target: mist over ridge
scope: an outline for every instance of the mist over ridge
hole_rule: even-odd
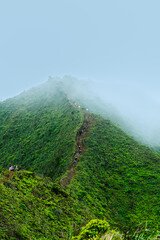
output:
[[[65,92],[79,104],[81,104],[95,114],[99,114],[103,117],[109,119],[139,141],[145,144],[149,145],[160,146],[160,125],[159,127],[160,117],[159,111],[160,103],[160,99],[158,93],[158,88],[154,88],[154,84],[148,83],[144,83],[133,81],[127,82],[129,81],[107,80],[93,80],[74,77],[70,75],[66,75],[64,77],[58,76],[54,77],[50,76],[48,80],[23,92],[15,97],[16,99],[27,94],[32,92],[32,96],[36,92],[37,95],[39,91],[43,92],[47,91],[51,92],[56,90],[54,88],[55,84],[60,89]]]
[[[86,81],[82,81],[86,89],[81,88],[81,93],[87,89],[87,96],[91,95],[94,99],[98,98],[105,103],[112,105],[123,119],[128,122],[131,127],[133,134],[141,136],[147,142],[156,144],[160,144],[159,135],[159,109],[160,101],[159,92],[160,86],[159,82],[160,76],[160,39],[159,28],[160,16],[159,14],[160,2],[156,0],[153,3],[149,1],[136,1],[132,2],[124,0],[115,2],[102,0],[100,4],[98,1],[78,1],[70,0],[54,1],[48,0],[47,3],[43,1],[31,1],[23,2],[18,0],[10,4],[10,8],[8,8],[8,4],[5,0],[1,5],[2,11],[0,17],[1,31],[2,37],[0,40],[1,46],[0,101],[16,95],[25,90],[42,83],[47,79],[48,75],[57,76],[62,76],[67,73],[76,76],[81,79],[86,79]]]
[[[126,124],[126,130],[129,130],[129,133],[143,142],[147,144],[160,145],[160,128],[159,124],[160,120],[160,116],[159,112],[160,106],[158,87],[157,90],[152,84],[136,82],[136,81],[132,82],[120,81],[115,81],[108,82],[107,81],[96,85],[93,89],[93,92],[102,99],[102,102],[110,104],[115,108],[119,116],[123,119]]]
[[[148,145],[160,145],[160,128],[159,124],[160,120],[160,114],[158,114],[160,105],[160,100],[158,94],[158,89],[155,89],[151,83],[143,83],[134,81],[130,82],[124,81],[111,81],[80,79],[70,76],[65,76],[62,78],[55,77],[50,77],[50,80],[57,80],[63,82],[65,88],[71,96],[80,101],[88,107],[90,107],[91,112],[97,113],[109,119],[124,129],[128,133],[134,137],[138,140]],[[89,101],[91,105],[88,106]]]

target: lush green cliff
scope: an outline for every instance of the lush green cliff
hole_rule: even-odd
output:
[[[140,233],[146,238],[157,232],[160,226],[160,208],[159,204],[160,186],[160,156],[151,151],[148,147],[138,143],[110,121],[86,111],[87,98],[84,105],[80,106],[76,96],[69,94],[69,84],[51,78],[47,83],[6,101],[0,103],[0,165],[3,170],[1,171],[0,186],[0,233],[1,239],[70,239],[73,235],[77,236],[81,230],[81,226],[86,224],[89,220],[96,218],[107,221],[112,229],[116,229],[128,239],[138,239],[137,235]],[[11,164],[19,166],[20,171],[11,172],[7,170]]]
[[[75,146],[75,137],[83,119],[83,113],[71,105],[65,93],[61,91],[61,88],[57,82],[52,83],[48,82],[43,86],[36,88],[13,99],[10,99],[0,104],[0,149],[1,147],[0,156],[0,165],[7,168],[11,164],[17,164],[22,168],[38,172],[54,178],[60,176],[60,174],[65,172],[70,164]]]
[[[77,173],[69,187],[75,197],[77,197],[81,203],[87,205],[96,216],[102,219],[106,217],[111,225],[116,226],[122,231],[132,235],[136,230],[139,225],[144,226],[147,224],[148,228],[154,230],[158,229],[160,224],[160,217],[159,213],[160,209],[159,203],[160,187],[160,157],[148,148],[138,143],[126,134],[120,129],[115,126],[109,121],[102,119],[98,117],[95,125],[90,132],[85,140],[87,150],[81,158],[77,168]]]

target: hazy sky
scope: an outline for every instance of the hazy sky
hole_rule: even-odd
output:
[[[72,75],[76,77],[91,80],[95,80],[99,86],[103,85],[102,90],[107,99],[121,105],[124,110],[129,106],[134,109],[143,116],[150,113],[160,120],[160,116],[155,114],[159,111],[160,101],[160,33],[159,29],[160,19],[160,0],[154,0],[73,0],[0,0],[0,90],[0,100],[16,95],[22,91],[47,80],[49,75],[54,76]]]
[[[159,30],[160,18],[159,10],[160,4],[160,0],[136,0],[132,1],[124,0],[62,0],[0,0],[0,87],[0,99],[12,96],[25,89],[42,82],[46,81],[49,75],[54,76],[61,76],[68,74],[81,78],[95,80],[132,82],[151,83],[156,90],[159,86],[160,72],[160,34]]]

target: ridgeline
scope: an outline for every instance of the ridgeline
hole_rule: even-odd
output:
[[[49,81],[16,97],[0,103],[0,165],[1,169],[0,176],[0,239],[100,239],[100,235],[115,239],[149,239],[158,234],[160,219],[160,208],[159,204],[160,186],[160,155],[136,141],[109,120],[89,112],[86,100],[76,98],[69,91],[68,84],[62,80],[50,79]],[[19,171],[9,172],[10,165],[19,165]],[[98,219],[90,222],[84,229],[80,229],[92,219]]]

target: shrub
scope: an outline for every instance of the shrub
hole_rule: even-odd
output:
[[[94,219],[90,221],[82,230],[80,234],[77,239],[79,240],[86,239],[93,239],[93,237],[99,238],[105,233],[109,230],[109,225],[106,221],[97,219]]]

